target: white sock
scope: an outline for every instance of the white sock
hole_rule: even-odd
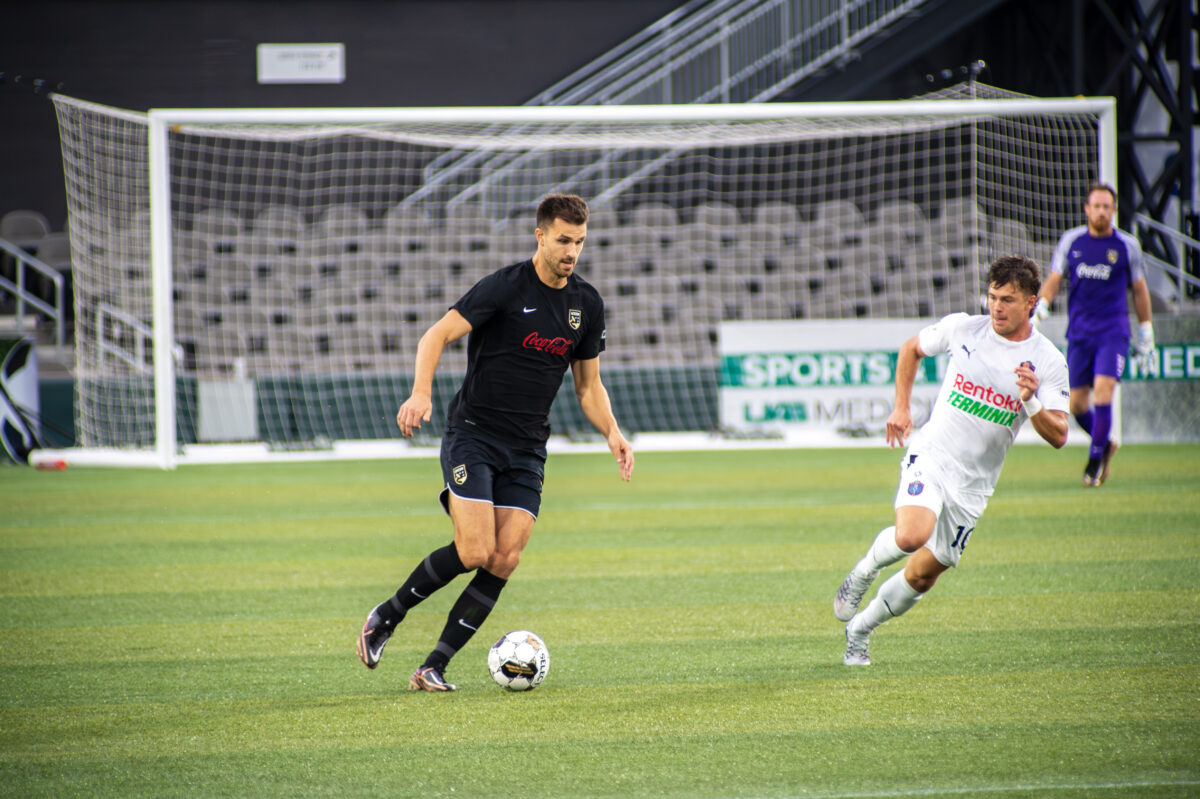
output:
[[[860,575],[878,571],[904,558],[907,554],[896,543],[894,526],[889,526],[879,533],[863,559],[854,568]]]
[[[883,623],[906,612],[914,606],[923,595],[912,588],[901,571],[896,573],[881,585],[874,599],[852,621],[859,630],[871,631]]]

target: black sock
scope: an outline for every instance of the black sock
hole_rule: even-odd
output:
[[[425,661],[424,666],[433,666],[444,672],[449,661],[469,640],[481,626],[490,613],[507,581],[479,568],[474,577],[453,606],[438,643]]]
[[[433,551],[418,565],[392,598],[382,606],[381,614],[386,614],[385,622],[394,623],[402,619],[406,612],[459,575],[468,571],[461,562],[455,546],[452,542],[447,546]]]

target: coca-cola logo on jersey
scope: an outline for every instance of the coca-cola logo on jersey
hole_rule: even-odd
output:
[[[537,350],[552,355],[567,355],[571,344],[571,339],[560,337],[549,338],[540,336],[535,330],[524,339],[523,344],[524,348]]]

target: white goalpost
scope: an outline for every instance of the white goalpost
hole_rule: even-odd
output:
[[[414,445],[400,439],[393,417],[410,388],[416,340],[476,279],[534,253],[533,210],[549,191],[577,192],[593,207],[578,273],[598,286],[606,304],[608,343],[602,366],[618,417],[634,436],[702,430],[719,446],[717,325],[729,320],[931,318],[956,310],[977,310],[985,266],[998,252],[1026,252],[1045,267],[1059,233],[1078,222],[1082,192],[1089,181],[1116,179],[1115,102],[1110,98],[1031,99],[976,85],[908,101],[799,104],[382,109],[157,109],[138,114],[56,95],[74,255],[77,448],[44,456],[74,462],[172,467],[182,462],[423,452],[436,445],[446,404],[465,366],[465,346],[449,349],[439,369],[433,422]],[[555,434],[585,443],[590,428],[570,400],[559,400],[551,415]]]

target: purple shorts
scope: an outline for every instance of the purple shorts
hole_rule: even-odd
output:
[[[1070,388],[1075,388],[1093,385],[1095,375],[1112,377],[1119,382],[1129,350],[1129,339],[1118,332],[1104,336],[1085,339],[1072,339],[1068,340],[1067,355]]]

